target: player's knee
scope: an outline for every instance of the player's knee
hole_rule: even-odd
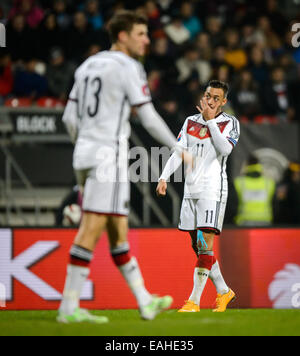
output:
[[[116,265],[117,266],[121,266],[127,263],[131,260],[130,249],[128,242],[125,242],[115,247],[111,247],[110,252],[114,262]]]

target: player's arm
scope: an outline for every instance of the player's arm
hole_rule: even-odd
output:
[[[208,126],[211,134],[213,143],[218,152],[223,156],[228,156],[232,151],[233,147],[232,145],[226,137],[226,136],[222,134],[216,122],[216,120],[209,120],[207,123]]]
[[[228,128],[230,128],[230,133],[233,129],[231,122],[227,128],[222,134],[219,128],[215,119],[216,112],[210,108],[205,99],[201,99],[201,107],[196,107],[202,114],[207,122],[207,125],[210,131],[212,138],[213,144],[217,151],[223,156],[227,156],[231,153],[233,148],[236,144],[238,139],[239,133],[237,129],[234,134],[235,138],[228,137]]]
[[[174,152],[171,156],[167,162],[161,175],[156,189],[156,192],[158,196],[162,196],[166,195],[167,187],[167,181],[174,172],[179,168],[182,163],[183,158],[176,153],[178,152]]]
[[[151,136],[163,145],[167,146],[170,148],[176,148],[176,152],[181,152],[184,150],[179,146],[177,146],[177,141],[175,137],[165,122],[157,112],[152,103],[153,102],[149,102],[142,105],[136,107],[137,113],[144,128],[148,131]]]
[[[184,155],[185,155],[187,151],[186,128],[187,124],[187,120],[186,120],[178,136],[177,141],[177,146],[181,147],[184,151],[183,156],[179,156],[175,151],[171,156],[167,162],[159,179],[158,186],[157,184],[156,192],[158,196],[162,196],[166,195],[167,185],[167,181],[174,172],[179,168],[182,163],[182,161],[186,161]]]
[[[67,131],[70,137],[72,142],[75,143],[77,138],[78,132],[78,124],[79,120],[77,112],[78,99],[77,98],[77,89],[76,82],[75,82],[72,89],[66,106],[64,112],[62,119],[65,125]]]

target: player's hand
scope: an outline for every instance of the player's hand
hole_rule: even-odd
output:
[[[212,108],[208,105],[207,100],[204,96],[200,101],[200,105],[195,107],[198,109],[198,110],[203,116],[206,121],[214,119],[216,115],[218,109],[217,105],[215,108]]]
[[[167,182],[165,180],[161,179],[160,179],[157,186],[156,191],[157,196],[164,196],[166,195],[167,187]]]

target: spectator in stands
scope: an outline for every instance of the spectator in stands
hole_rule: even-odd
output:
[[[247,55],[245,51],[240,45],[240,39],[238,31],[235,29],[228,29],[225,34],[226,50],[225,57],[225,61],[230,65],[236,70],[239,70],[247,65]]]
[[[233,85],[229,94],[229,99],[238,117],[246,117],[251,120],[253,120],[255,116],[259,115],[261,111],[260,100],[260,93],[259,88],[257,84],[253,79],[252,75],[250,71],[245,69],[240,72]]]
[[[177,136],[181,129],[184,122],[183,114],[180,112],[180,108],[178,103],[178,99],[174,94],[170,93],[163,96],[161,96],[161,99],[157,105],[158,111],[162,116],[172,131],[175,136]]]
[[[55,0],[53,4],[53,10],[56,16],[57,22],[58,27],[63,30],[66,30],[69,26],[70,25],[72,20],[70,15],[67,12],[67,7],[66,0]]]
[[[157,30],[159,30],[163,27],[161,23],[159,7],[157,6],[156,1],[148,0],[147,0],[144,5],[145,13],[148,19],[149,32],[150,34],[154,34]]]
[[[94,32],[89,24],[88,24],[86,16],[84,12],[79,11],[74,14],[73,19],[73,23],[68,32],[67,37],[67,47],[66,45],[67,53],[67,58],[77,64],[79,64],[83,59],[84,54],[86,53],[89,47],[93,43],[97,43],[97,39],[95,37],[96,32]]]
[[[229,64],[227,63],[225,59],[226,51],[225,47],[222,45],[216,47],[213,51],[213,56],[210,62],[212,69],[212,78],[217,77],[219,77],[220,72],[219,71],[220,68],[222,68],[221,71],[226,71],[228,76],[228,80],[225,82],[230,82],[232,76],[234,72],[234,68]]]
[[[148,71],[155,68],[165,72],[169,70],[169,68],[173,66],[173,58],[170,56],[169,51],[169,43],[168,39],[164,36],[163,37],[159,37],[155,39],[152,41],[151,50],[149,54],[146,58],[145,67],[147,71]]]
[[[66,102],[72,84],[73,76],[75,70],[75,66],[65,60],[64,54],[60,48],[52,48],[50,55],[50,61],[47,69],[46,76],[48,84],[49,95]]]
[[[88,23],[92,25],[92,28],[96,31],[101,29],[103,25],[104,22],[101,14],[99,8],[99,1],[97,0],[88,0],[86,4],[86,11],[88,22]]]
[[[268,80],[269,74],[269,69],[267,63],[265,62],[264,55],[262,48],[260,46],[254,45],[251,49],[250,51],[249,62],[248,68],[252,75],[254,80],[261,86],[265,85],[266,81]]]
[[[12,66],[11,59],[9,54],[4,52],[3,54],[1,51],[0,56],[0,104],[1,106],[4,101],[4,100],[8,95],[12,93],[13,85],[14,78],[13,77]]]
[[[291,162],[285,172],[282,180],[279,184],[276,191],[276,205],[275,222],[281,224],[295,224],[299,225],[300,221],[300,166],[299,162]]]
[[[165,26],[164,30],[168,37],[175,46],[176,50],[176,46],[180,46],[186,43],[190,38],[190,34],[183,24],[183,21],[181,16],[177,15],[173,16],[171,22],[167,25]]]
[[[273,31],[269,18],[265,16],[260,16],[257,20],[257,27],[256,25],[255,35],[257,39],[257,43],[265,50],[266,61],[267,59],[270,63],[272,61],[274,52],[279,50],[282,46],[281,40],[280,39],[278,35]]]
[[[198,51],[199,51],[200,58],[207,61],[211,61],[212,57],[213,50],[212,48],[209,34],[205,32],[201,32],[196,36],[195,43],[196,46]]]
[[[17,15],[23,15],[25,19],[26,24],[31,28],[37,28],[41,21],[42,21],[44,14],[43,10],[37,5],[35,0],[15,0],[14,5],[9,14],[9,19],[13,18]]]
[[[21,97],[29,97],[33,99],[36,99],[47,94],[47,81],[45,77],[37,73],[36,69],[37,65],[37,61],[34,59],[30,59],[25,63],[24,67],[20,67],[16,70],[15,75],[14,87],[13,92],[16,96]]]
[[[176,62],[176,67],[179,73],[178,79],[178,83],[182,83],[189,78],[192,74],[194,72],[197,74],[200,84],[204,86],[208,81],[212,74],[210,63],[207,61],[203,60],[199,57],[199,53],[196,47],[192,44],[188,44],[185,49],[183,56],[179,58]]]
[[[271,225],[273,218],[273,206],[275,194],[275,182],[270,178],[265,177],[263,173],[263,169],[257,158],[252,155],[248,159],[247,164],[244,170],[244,175],[237,177],[234,181],[234,186],[238,199],[238,211],[235,220],[236,224],[242,226],[266,226]]]
[[[189,1],[183,1],[180,7],[180,14],[183,20],[183,24],[189,32],[190,34],[190,38],[193,40],[197,35],[199,33],[202,31],[202,24],[198,17],[196,16],[194,12],[194,8],[193,4]]]
[[[264,106],[264,113],[268,115],[277,116],[281,120],[285,121],[289,121],[294,118],[295,112],[293,102],[293,93],[291,92],[291,88],[288,84],[285,77],[285,73],[282,67],[276,65],[271,72],[271,80],[265,86],[263,92],[263,96],[262,103]]]
[[[15,16],[8,24],[6,33],[7,37],[6,40],[7,44],[7,48],[14,62],[27,60],[32,57],[36,55],[37,39],[36,33],[26,25],[24,16],[20,14]]]
[[[46,14],[41,24],[38,32],[39,44],[38,57],[47,63],[51,48],[55,47],[59,47],[63,45],[64,41],[64,34],[62,30],[58,27],[55,13],[51,12]]]
[[[211,44],[213,48],[222,44],[223,42],[224,37],[222,31],[222,23],[220,18],[216,16],[211,16],[207,18],[206,23],[206,27],[205,25],[206,30],[210,36]]]
[[[201,88],[197,73],[193,72],[190,77],[187,78],[179,87],[179,93],[178,98],[180,98],[179,103],[181,107],[181,111],[184,113],[183,117],[185,118],[195,111],[196,106],[200,101],[199,99],[201,92],[203,96],[203,92]]]
[[[264,12],[265,16],[269,19],[270,24],[272,24],[272,27],[278,36],[281,37],[284,35],[285,30],[284,30],[288,25],[287,19],[285,17],[282,13],[283,12],[278,9],[278,1],[276,0],[268,0],[264,3],[266,3],[266,7]]]
[[[290,53],[284,52],[279,56],[278,61],[278,65],[281,66],[285,73],[285,77],[288,84],[290,84],[299,81],[300,77],[300,72],[296,63],[294,59]]]

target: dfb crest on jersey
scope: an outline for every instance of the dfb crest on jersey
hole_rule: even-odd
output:
[[[207,133],[207,129],[208,131],[207,127],[203,127],[200,129],[199,136],[202,137],[204,137]]]

